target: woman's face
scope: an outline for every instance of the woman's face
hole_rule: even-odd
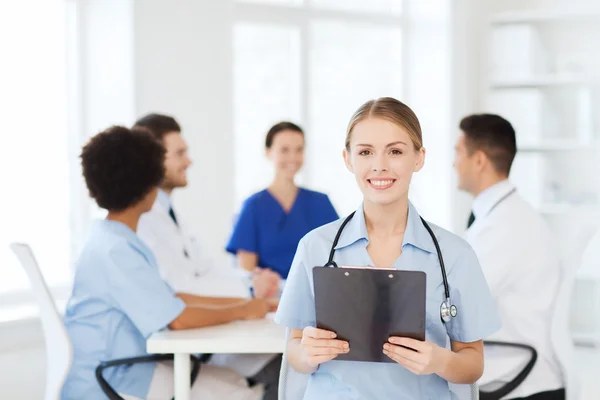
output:
[[[302,133],[291,130],[285,130],[277,133],[274,137],[271,147],[267,149],[267,156],[273,163],[276,169],[276,175],[283,176],[292,179],[298,171],[302,168],[304,159],[304,137]]]
[[[414,145],[407,131],[402,127],[387,120],[375,117],[366,119],[356,124],[352,132],[349,151],[344,150],[344,158],[347,168],[354,173],[357,182],[363,194],[365,202],[383,205],[394,203],[408,196],[408,192],[413,173],[420,170],[424,165],[425,149],[416,150]]]

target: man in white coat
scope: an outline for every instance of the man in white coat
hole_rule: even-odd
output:
[[[172,190],[187,187],[187,170],[191,164],[186,143],[181,133],[181,127],[173,117],[159,114],[149,114],[136,121],[135,127],[146,129],[162,143],[166,150],[165,163],[165,176],[153,208],[141,218],[138,227],[138,234],[155,255],[162,277],[175,291],[190,293],[202,296],[225,297],[249,297],[252,286],[254,296],[264,298],[275,298],[278,293],[278,276],[270,271],[258,271],[251,276],[242,271],[229,266],[217,266],[203,253],[198,243],[188,228],[184,218],[176,212],[171,200]],[[277,399],[277,386],[281,358],[273,355],[214,355],[210,362],[217,365],[229,366],[241,375],[247,377],[250,383],[261,383],[265,385],[264,399]]]
[[[457,141],[454,166],[457,172],[459,188],[473,195],[472,211],[467,226],[466,239],[476,252],[501,316],[502,329],[488,340],[527,344],[538,351],[538,359],[532,371],[522,384],[503,398],[507,399],[564,400],[565,394],[561,368],[556,359],[551,339],[551,325],[561,273],[559,256],[550,231],[542,217],[520,195],[516,188],[508,179],[512,163],[516,154],[515,132],[510,123],[498,115],[479,114],[466,117],[460,123],[461,133]],[[527,362],[519,357],[515,358],[510,350],[486,347],[485,370],[480,383],[511,381]]]

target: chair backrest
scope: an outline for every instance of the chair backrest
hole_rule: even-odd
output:
[[[298,373],[289,365],[286,354],[287,346],[283,354],[279,380],[278,397],[279,400],[302,400],[303,398],[308,380],[308,376]],[[461,396],[458,392],[460,400],[479,400],[479,393],[477,385],[474,384],[469,386],[469,393],[465,396]],[[289,327],[286,331],[286,339],[285,343],[287,344],[289,338],[290,330]]]
[[[31,248],[25,244],[14,243],[9,246],[17,256],[29,279],[32,291],[40,310],[40,315],[46,348],[46,377],[45,400],[59,400],[63,384],[71,366],[73,355],[72,345],[65,327],[57,310],[50,292],[45,282]]]

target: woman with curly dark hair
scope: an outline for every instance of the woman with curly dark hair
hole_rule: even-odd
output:
[[[174,292],[170,286],[162,280],[153,254],[135,233],[141,215],[150,210],[157,196],[157,189],[163,178],[165,150],[162,145],[146,131],[114,126],[92,138],[81,153],[83,174],[90,195],[100,207],[108,211],[107,219],[96,222],[77,262],[73,289],[65,315],[65,324],[74,348],[74,360],[62,391],[62,399],[105,399],[104,395],[95,377],[95,368],[103,361],[146,355],[146,340],[152,333],[166,328],[181,329],[213,325],[239,319],[262,318],[268,310],[268,304],[262,299],[207,298]],[[141,363],[109,369],[103,375],[113,389],[127,399],[164,399],[172,397],[173,370],[162,364]],[[250,388],[245,380],[231,370],[209,365],[202,367],[202,376],[218,379],[197,379],[192,391],[192,398],[213,399],[250,399],[259,397],[258,388]]]

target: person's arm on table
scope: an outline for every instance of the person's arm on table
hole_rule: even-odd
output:
[[[176,296],[183,300],[186,306],[183,312],[169,324],[169,328],[173,330],[187,329],[217,325],[237,320],[248,319],[259,319],[264,317],[268,312],[270,307],[267,301],[260,299],[250,299],[220,298],[202,297],[189,294],[178,293]]]

